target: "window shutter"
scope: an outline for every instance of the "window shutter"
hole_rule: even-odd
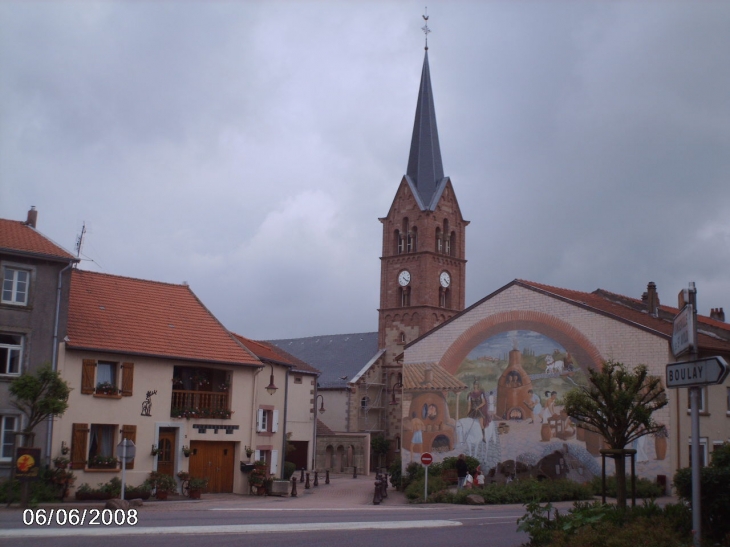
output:
[[[270,470],[271,474],[276,475],[278,472],[278,465],[279,451],[277,450],[272,450],[271,453],[271,461]]]
[[[94,393],[94,382],[96,367],[96,360],[84,359],[82,362],[82,379],[81,394],[90,394]]]
[[[134,363],[126,362],[122,364],[122,382],[121,386],[122,396],[132,396],[133,392],[133,383]]]
[[[257,426],[256,431],[261,433],[262,429],[263,416],[264,410],[262,409],[258,409],[257,418]]]
[[[71,469],[84,469],[87,457],[87,441],[89,430],[88,424],[74,423],[72,431],[71,452]]]
[[[272,426],[271,431],[275,433],[276,432],[278,431],[279,419],[279,411],[274,409],[272,415],[273,413]]]
[[[136,433],[137,425],[122,425],[122,439],[128,439],[132,441],[136,446]],[[126,469],[134,469],[134,459],[126,464]],[[118,456],[121,457],[121,454]]]
[[[255,450],[254,457],[254,461],[258,461],[261,459],[261,455],[260,450]]]

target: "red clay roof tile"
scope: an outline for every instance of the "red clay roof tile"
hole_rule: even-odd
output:
[[[77,260],[73,255],[30,226],[23,222],[4,219],[0,219],[0,250],[12,252],[17,252],[55,259],[63,259],[64,261]]]
[[[260,359],[265,360],[269,360],[293,366],[295,370],[316,374],[320,374],[320,371],[303,361],[272,344],[262,341],[257,341],[249,339],[235,333],[230,333]]]
[[[70,291],[68,328],[69,348],[98,350],[200,361],[259,366],[261,362],[238,344],[224,327],[202,303],[187,285],[178,285],[78,270],[73,270]]]

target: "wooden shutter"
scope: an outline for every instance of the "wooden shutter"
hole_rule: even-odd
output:
[[[126,362],[122,364],[122,376],[121,391],[122,396],[132,396],[133,392],[133,385],[134,363]]]
[[[96,368],[96,361],[91,359],[84,359],[82,362],[82,379],[81,394],[90,394],[94,393],[94,383]]]
[[[84,469],[87,457],[87,441],[89,432],[89,428],[88,424],[73,423],[71,447],[71,469]]]
[[[278,432],[279,420],[279,411],[277,410],[273,410],[272,415],[273,415],[272,420],[271,432]]]
[[[128,439],[132,441],[136,446],[136,425],[122,425],[122,439]],[[134,469],[134,459],[126,464],[126,469]],[[117,456],[121,457],[121,453]]]

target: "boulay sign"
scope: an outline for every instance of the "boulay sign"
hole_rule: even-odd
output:
[[[729,368],[725,360],[720,356],[693,361],[674,363],[666,365],[666,382],[668,388],[689,387],[723,383],[728,374]]]

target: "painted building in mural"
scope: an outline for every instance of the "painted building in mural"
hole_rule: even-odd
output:
[[[485,472],[496,475],[528,475],[584,481],[601,473],[600,449],[605,447],[602,437],[574,422],[563,409],[562,398],[570,389],[587,384],[587,369],[601,367],[603,362],[612,358],[630,365],[646,364],[651,374],[664,378],[665,364],[675,361],[670,351],[671,319],[677,310],[659,304],[655,286],[650,284],[645,302],[601,291],[586,293],[515,280],[405,347],[404,358],[403,431],[403,464],[418,460],[422,452],[431,452],[437,460],[464,453],[479,459]],[[682,412],[677,412],[683,400],[678,392],[669,392],[670,404],[656,413],[655,420],[666,427],[667,435],[641,437],[635,442],[637,475],[648,478],[671,477],[678,466],[686,465],[687,439],[678,433],[685,419]],[[730,327],[710,318],[700,317],[699,341],[701,354],[728,354],[730,350]],[[718,438],[705,440],[710,447],[730,439],[730,405],[728,415],[706,416],[703,429]],[[717,386],[716,393],[730,388]],[[614,471],[609,459],[606,470]]]

